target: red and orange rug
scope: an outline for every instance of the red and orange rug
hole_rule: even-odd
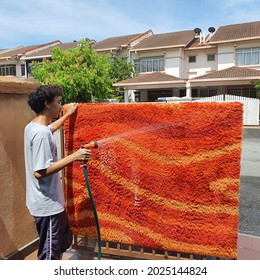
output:
[[[152,248],[235,259],[237,255],[237,243],[239,214],[238,210],[239,204],[240,164],[242,143],[242,105],[238,103],[194,103],[164,104],[152,103],[150,104],[80,104],[76,114],[65,122],[65,149],[67,154],[77,150],[81,146],[93,140],[98,140],[99,148],[92,151],[92,157],[88,164],[89,177],[99,219],[102,240],[138,245]],[[74,234],[96,238],[96,228],[82,169],[79,162],[75,162],[66,169],[66,185],[67,207],[71,226]]]

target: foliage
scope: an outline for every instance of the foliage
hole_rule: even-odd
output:
[[[128,62],[127,60],[127,56],[124,56],[119,58],[117,57],[113,57],[111,63],[112,63],[111,72],[111,77],[116,81],[114,82],[125,80],[135,75],[135,68],[133,64]]]
[[[115,81],[116,82],[120,81],[125,80],[132,77],[136,75],[135,67],[134,66],[132,63],[128,62],[128,60],[127,56],[122,56],[124,57],[112,57],[111,60],[111,70],[110,74],[111,76]],[[121,93],[123,91],[122,89],[114,88],[114,90],[111,95],[111,97],[115,99],[119,99],[122,98]]]
[[[111,64],[109,61],[108,56],[99,56],[97,52],[92,49],[91,44],[88,42],[82,40],[77,48],[73,49],[63,50],[57,47],[52,48],[52,60],[44,60],[42,64],[36,62],[33,67],[33,76],[42,84],[56,84],[62,87],[64,93],[62,98],[64,103],[76,101],[77,102],[89,102],[94,99],[101,100],[108,97],[113,90],[112,83],[113,85],[114,80],[111,76]]]
[[[260,98],[260,80],[254,80],[256,81],[252,81],[251,84],[255,87],[256,91],[256,95],[259,100]]]
[[[45,59],[42,63],[36,62],[33,65],[33,71],[32,71],[34,78],[42,84],[56,84],[62,87],[64,93],[62,97],[63,103],[74,102],[89,102],[95,100],[99,101],[108,98],[120,98],[118,89],[114,88],[112,83],[127,79],[135,75],[135,69],[133,65],[127,61],[127,57],[112,57],[109,55],[99,55],[96,51],[92,49],[90,42],[82,40],[77,48],[74,49],[62,50],[58,47],[52,48],[52,60]]]

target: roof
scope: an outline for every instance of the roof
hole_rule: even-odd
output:
[[[186,82],[196,83],[201,82],[205,83],[205,82],[228,81],[247,81],[247,83],[255,79],[260,79],[260,70],[256,70],[252,69],[233,66],[229,68],[218,71],[215,71],[211,73],[193,78],[189,80],[183,79],[170,75],[166,74],[162,72],[155,72],[143,74],[140,74],[132,78],[122,81],[120,81],[114,84],[115,87],[130,87],[153,86],[157,85],[158,86],[176,85],[174,86],[186,86]]]
[[[122,46],[128,46],[132,40],[133,41],[136,37],[138,37],[144,33],[138,33],[140,34],[135,34],[122,36],[116,37],[111,37],[97,43],[93,46],[93,49],[98,50],[115,49]]]
[[[158,48],[183,46],[184,47],[189,43],[190,43],[194,36],[195,35],[193,30],[189,30],[185,31],[174,32],[159,34],[155,34],[145,39],[138,44],[133,47],[133,50],[154,49]]]
[[[53,47],[57,47],[63,50],[76,48],[78,46],[79,42],[70,42],[68,43],[62,43],[54,46],[50,46],[50,47],[45,49],[39,50],[36,49],[35,51],[29,53],[24,55],[23,58],[28,59],[30,59],[42,57],[47,57],[52,55],[52,53],[51,51]]]
[[[209,33],[205,38],[204,41],[200,42],[200,38],[194,38],[185,48],[185,50],[202,49],[200,48],[207,49],[205,48],[209,49],[216,48],[218,47],[215,45],[209,45],[208,40],[209,42],[210,37]]]
[[[10,58],[15,57],[18,55],[20,55],[28,51],[30,51],[43,45],[35,45],[33,46],[22,47],[14,48],[10,49],[0,53],[0,59]]]
[[[165,84],[180,83],[184,83],[185,85],[186,80],[170,75],[166,74],[162,72],[151,72],[153,73],[141,74],[140,74],[132,78],[130,78],[126,80],[115,83],[114,86],[119,87],[129,86],[138,85],[143,84],[141,85],[150,84]]]
[[[232,79],[237,78],[239,79],[243,78],[247,78],[252,79],[252,77],[259,78],[260,76],[260,70],[256,70],[252,69],[234,66],[229,68],[218,71],[215,71],[211,73],[200,76],[194,77],[196,78],[191,79],[191,81],[201,80],[218,79]]]
[[[235,41],[253,39],[259,39],[260,37],[260,21],[256,21],[256,22],[243,23],[224,26],[219,27],[215,33],[211,38],[209,43],[218,43],[230,41]]]
[[[36,45],[24,47],[20,47],[14,48],[4,51],[0,53],[0,59],[7,59],[19,57],[23,56],[27,53],[31,53],[35,51],[48,48],[61,43],[59,42],[61,41],[57,40],[46,44],[44,44]]]

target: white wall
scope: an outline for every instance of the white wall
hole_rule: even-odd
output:
[[[194,50],[186,51],[185,54],[184,67],[183,78],[187,78],[191,79],[192,78],[210,73],[212,71],[217,70],[218,64],[217,49],[198,49]],[[207,61],[207,55],[210,54],[215,54],[215,61]],[[196,62],[192,63],[189,63],[189,56],[196,56]]]
[[[165,73],[177,77],[181,78],[182,77],[182,73],[184,57],[182,52],[181,48],[177,48],[179,49],[167,50],[169,51],[165,52]]]
[[[218,47],[218,69],[216,70],[222,70],[230,67],[235,66],[235,52],[234,43],[230,44],[219,44]]]

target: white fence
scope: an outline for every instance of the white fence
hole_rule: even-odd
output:
[[[243,125],[259,125],[259,99],[249,98],[240,96],[228,95],[219,95],[210,97],[205,98],[201,98],[194,101],[199,102],[239,102],[243,103]]]

